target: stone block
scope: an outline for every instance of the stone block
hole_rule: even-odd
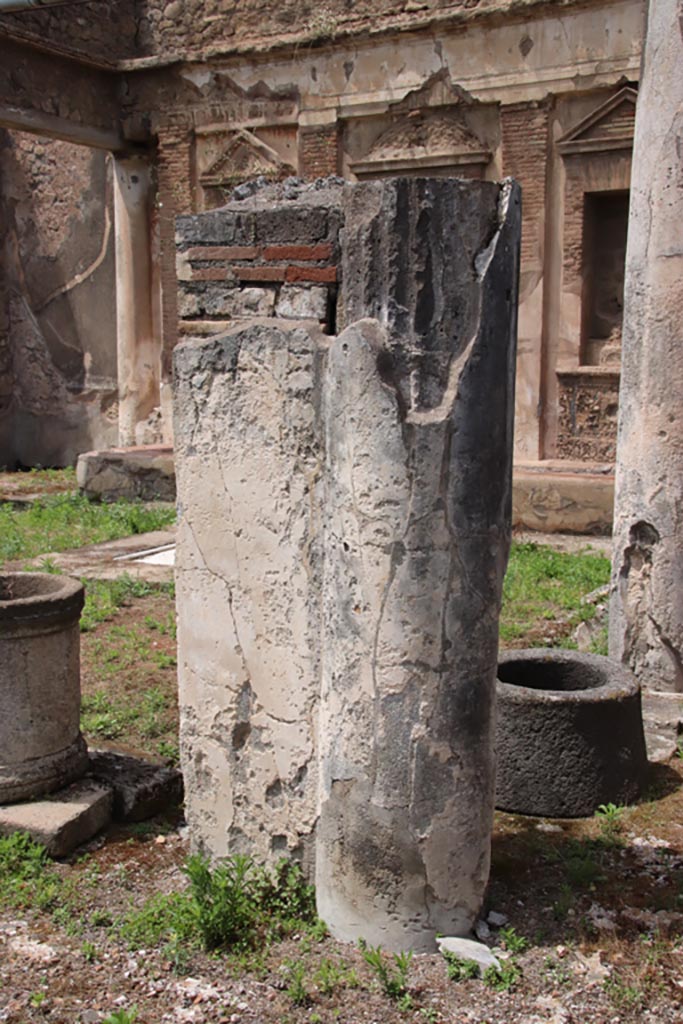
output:
[[[45,846],[48,853],[54,857],[65,857],[109,824],[112,812],[112,791],[110,787],[86,780],[75,784],[47,799],[24,803],[0,806],[0,834],[8,835],[18,831],[26,832],[36,841]]]
[[[149,762],[139,758],[112,751],[90,751],[89,775],[97,782],[110,788],[113,794],[113,816],[117,821],[134,822],[145,820],[183,801],[183,776],[178,770]]]
[[[252,245],[255,239],[255,222],[252,214],[245,209],[228,216],[221,211],[209,211],[204,213],[183,215],[176,218],[176,244],[181,251],[196,245]]]
[[[128,448],[115,448],[102,451],[87,452],[80,455],[77,464],[77,481],[82,493],[90,498],[111,501],[120,498],[146,500],[175,501],[175,473],[173,451],[169,446],[140,446]]]
[[[306,287],[286,285],[281,289],[276,306],[276,316],[287,319],[313,319],[320,322],[326,320],[328,292],[326,288],[320,287]]]
[[[520,462],[515,465],[513,476],[513,502],[512,521],[514,527],[551,533],[559,532],[608,536],[611,531],[614,495],[614,470],[612,465],[553,461]]]

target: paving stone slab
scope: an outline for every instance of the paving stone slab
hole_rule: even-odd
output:
[[[91,751],[89,775],[96,781],[110,787],[113,792],[113,814],[116,821],[135,822],[147,819],[170,807],[180,804],[183,798],[183,778],[181,772],[176,769],[152,763],[133,756],[111,751]]]
[[[480,942],[463,937],[445,936],[436,938],[437,944],[441,952],[449,952],[464,960],[474,961],[479,965],[482,972],[492,966],[497,968],[501,965],[498,959],[487,946]]]
[[[0,834],[7,835],[20,831],[26,832],[36,841],[44,845],[51,857],[64,857],[91,838],[110,823],[112,814],[113,793],[111,787],[93,780],[85,780],[74,784],[46,799],[0,806]]]

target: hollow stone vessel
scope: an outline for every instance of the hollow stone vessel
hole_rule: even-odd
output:
[[[78,624],[84,600],[84,590],[79,581],[70,578],[39,573],[0,574],[0,803],[11,803],[46,794],[70,783],[84,774],[88,763],[87,747],[80,732],[80,644]]]
[[[606,657],[573,651],[541,648],[501,652],[498,669],[498,683],[496,808],[510,812],[551,817],[591,816],[602,803],[625,804],[637,798],[646,777],[647,759],[642,721],[640,688],[635,676],[624,666]]]

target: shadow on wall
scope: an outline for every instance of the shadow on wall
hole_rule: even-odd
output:
[[[60,466],[73,463],[80,451],[116,443],[118,431],[113,210],[110,158],[102,152],[22,133],[0,130],[0,175],[4,183],[0,207],[2,246],[0,250],[0,286],[5,293],[0,322],[0,465],[11,467],[26,465]]]

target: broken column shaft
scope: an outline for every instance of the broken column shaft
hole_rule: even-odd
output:
[[[683,331],[681,325],[683,298],[683,174],[681,170],[681,141],[683,137],[683,42],[680,29],[680,4],[675,0],[650,0],[643,75],[639,93],[633,155],[633,173],[626,266],[614,530],[612,602],[610,608],[610,655],[628,664],[644,687],[683,692]]]
[[[343,315],[348,323],[368,312],[376,317],[348,327],[331,345],[323,391],[326,469],[323,670],[320,728],[320,816],[317,829],[316,880],[319,912],[338,938],[363,938],[393,949],[433,950],[435,933],[462,934],[469,930],[479,909],[488,876],[494,783],[493,710],[501,590],[509,546],[516,281],[519,197],[514,185],[401,179],[356,186],[346,192]]]
[[[251,283],[262,273],[264,300],[284,309],[274,270],[253,268],[272,253],[301,263],[278,269],[285,281],[334,282],[337,254],[342,251],[337,338],[284,319],[254,321],[219,338],[186,342],[176,352],[176,451],[181,521],[178,544],[179,667],[186,802],[194,841],[215,855],[246,849],[264,856],[299,855],[316,877],[319,911],[335,936],[380,943],[388,949],[434,949],[436,932],[468,932],[479,910],[488,874],[494,785],[493,714],[500,598],[510,538],[512,431],[520,193],[514,185],[443,179],[397,179],[324,191],[304,185],[300,199],[251,200],[178,221],[186,289],[205,303],[213,297],[191,261],[229,252],[249,253]],[[242,267],[225,274],[233,293]]]

